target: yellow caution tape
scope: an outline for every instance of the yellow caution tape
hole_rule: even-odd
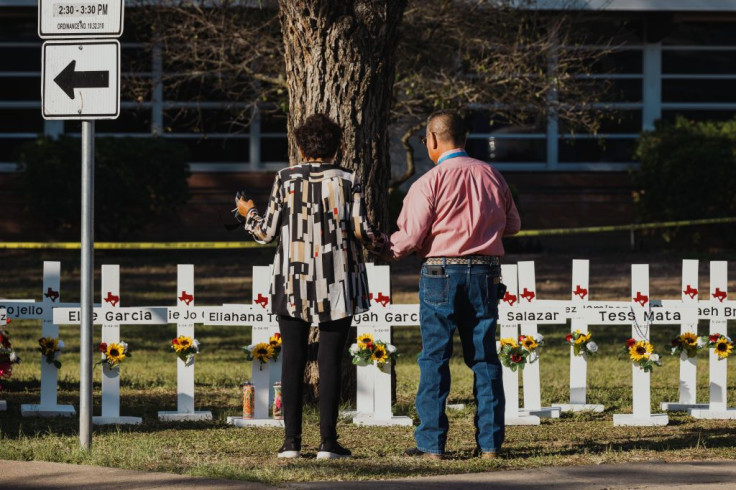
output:
[[[558,229],[524,230],[514,237],[546,236],[625,231],[676,227],[685,226],[706,225],[732,223],[736,223],[736,217],[719,218],[651,223]],[[255,242],[224,242],[98,242],[94,243],[95,250],[204,250],[227,249],[244,249],[276,246],[274,244],[262,245]],[[81,249],[81,244],[77,242],[0,242],[0,249],[46,249],[77,250]]]
[[[265,247],[272,247],[275,245],[262,245],[255,242],[94,242],[94,250],[163,250],[186,249],[198,250],[227,249],[241,249]],[[81,244],[77,242],[12,242],[4,243],[0,242],[0,249],[46,249],[81,250]]]
[[[594,233],[639,230],[676,227],[683,226],[688,226],[718,224],[731,223],[736,222],[736,217],[727,217],[725,218],[719,218],[692,220],[675,221],[655,223],[646,223],[623,225],[618,225],[559,229],[526,230],[519,233],[514,237],[564,235],[573,234]]]

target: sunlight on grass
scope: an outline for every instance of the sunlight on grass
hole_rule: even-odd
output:
[[[292,481],[377,479],[535,467],[658,460],[671,461],[736,458],[732,435],[736,422],[696,420],[682,413],[672,413],[667,427],[612,427],[612,414],[631,412],[631,364],[620,352],[631,327],[591,327],[601,352],[588,365],[588,402],[604,404],[606,411],[598,414],[566,414],[556,420],[544,420],[539,427],[507,427],[504,457],[495,461],[472,458],[474,446],[472,374],[463,362],[458,338],[451,363],[452,387],[449,402],[466,404],[464,410],[450,411],[449,460],[438,462],[401,458],[403,450],[414,445],[412,428],[356,427],[344,420],[339,423],[340,442],[355,452],[352,461],[315,461],[319,441],[317,408],[310,406],[305,411],[303,459],[280,461],[275,456],[283,435],[281,429],[229,427],[224,421],[241,410],[240,382],[250,377],[250,367],[239,348],[250,343],[250,328],[197,326],[196,337],[202,342],[202,352],[196,359],[196,409],[212,411],[214,420],[188,423],[158,422],[158,410],[176,410],[176,357],[168,348],[176,326],[121,326],[121,338],[130,345],[132,356],[121,368],[121,414],[143,417],[143,424],[135,427],[95,427],[93,452],[79,450],[77,418],[63,419],[21,418],[20,404],[39,402],[40,357],[36,350],[40,321],[14,321],[9,327],[15,348],[24,362],[16,367],[0,398],[8,401],[8,412],[0,412],[0,459],[43,460],[276,483]],[[176,263],[194,263],[198,305],[244,302],[250,295],[250,281],[246,276],[252,265],[268,264],[271,252],[241,257],[234,254],[190,253],[170,254],[98,254],[97,263],[120,263],[123,305],[174,304]],[[564,341],[566,326],[540,326],[547,343],[541,352],[542,404],[565,403],[569,396],[569,351]],[[397,373],[395,414],[416,418],[414,401],[419,375],[416,359],[422,343],[418,328],[412,327],[396,328],[393,341],[401,354],[395,368]],[[0,278],[0,297],[39,298],[41,291],[41,261],[51,256],[40,253],[3,253],[4,274]],[[79,327],[62,326],[60,336],[67,342],[59,375],[59,402],[79,406]],[[652,411],[659,412],[659,402],[678,400],[678,360],[665,355],[664,365],[652,374]],[[540,297],[550,291],[567,291],[568,266],[553,269],[541,262],[538,274]],[[78,293],[78,255],[62,254],[62,292],[65,301],[74,301]],[[416,270],[401,265],[393,299],[398,302],[416,302]],[[678,330],[677,325],[653,328],[652,340],[662,353]],[[698,358],[698,400],[708,400],[708,368],[705,353]],[[676,268],[656,277],[658,289],[678,292],[679,272]],[[628,268],[623,266],[605,295],[599,293],[595,299],[614,297],[614,290],[627,292]],[[94,412],[100,414],[100,368],[94,370]],[[729,406],[736,405],[736,379],[731,368],[729,384]]]

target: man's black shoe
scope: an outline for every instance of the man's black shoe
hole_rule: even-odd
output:
[[[440,460],[444,459],[444,454],[432,453],[425,452],[415,447],[404,451],[404,457],[418,457],[435,460]]]
[[[316,459],[339,459],[350,458],[352,455],[351,451],[343,447],[334,439],[327,440],[323,440],[319,447]]]

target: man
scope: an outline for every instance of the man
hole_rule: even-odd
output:
[[[398,231],[391,236],[391,253],[395,260],[414,252],[424,259],[420,280],[420,319],[422,339],[422,351],[419,357],[420,377],[416,403],[420,424],[415,431],[416,447],[407,450],[404,455],[443,459],[448,429],[445,406],[450,387],[449,360],[452,354],[454,330],[459,330],[465,363],[474,371],[474,395],[477,406],[475,418],[477,453],[484,458],[495,458],[504,439],[504,418],[505,402],[500,364],[496,350],[495,335],[498,312],[498,298],[504,288],[500,284],[500,256],[504,254],[502,237],[517,234],[520,228],[520,219],[507,184],[499,172],[486,162],[470,158],[464,150],[466,136],[462,119],[454,112],[444,110],[433,113],[428,120],[424,143],[435,166],[412,185],[405,199],[398,221]]]

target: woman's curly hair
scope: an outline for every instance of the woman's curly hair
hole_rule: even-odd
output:
[[[341,143],[342,137],[342,131],[339,125],[323,114],[318,113],[310,116],[299,126],[294,131],[294,135],[298,146],[307,158],[329,158],[335,155]]]

